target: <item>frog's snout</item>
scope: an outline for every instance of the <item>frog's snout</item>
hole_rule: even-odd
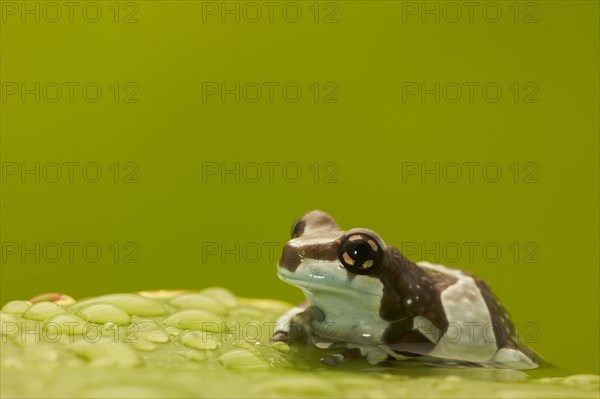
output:
[[[302,257],[300,255],[300,250],[298,246],[289,242],[284,245],[282,249],[282,253],[277,267],[286,269],[291,272],[295,272],[296,268],[299,266],[302,261]]]

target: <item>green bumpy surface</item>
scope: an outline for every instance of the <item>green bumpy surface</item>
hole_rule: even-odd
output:
[[[1,397],[58,397],[62,398],[151,397],[334,397],[468,397],[537,398],[541,397],[598,398],[599,377],[595,375],[548,376],[541,373],[537,377],[513,370],[435,367],[412,362],[397,362],[389,367],[370,366],[362,360],[346,362],[335,367],[325,366],[318,361],[327,352],[317,349],[270,342],[275,320],[290,308],[290,304],[273,300],[239,298],[223,288],[208,288],[199,292],[166,291],[108,295],[76,301],[68,297],[37,298],[35,302],[13,301],[4,305],[0,311],[1,350]]]

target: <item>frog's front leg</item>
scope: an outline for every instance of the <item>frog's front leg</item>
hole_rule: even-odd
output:
[[[318,307],[310,306],[306,301],[291,309],[278,319],[272,340],[291,343],[312,344],[321,349],[335,348],[339,348],[342,352],[324,356],[321,360],[322,363],[329,366],[333,366],[345,361],[362,357],[365,357],[369,363],[375,364],[390,358],[389,353],[375,346],[353,344],[345,342],[337,342],[332,339],[335,334],[335,329],[331,330],[329,326],[321,327],[318,323],[324,321],[324,314]]]
[[[308,302],[305,301],[287,312],[277,320],[275,332],[272,338],[273,341],[290,342],[298,342],[307,343],[311,328],[313,317],[312,313],[308,307]]]

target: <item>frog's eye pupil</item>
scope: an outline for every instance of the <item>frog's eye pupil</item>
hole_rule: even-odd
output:
[[[369,245],[365,243],[360,243],[362,244],[357,245],[354,250],[353,258],[364,259],[368,257],[370,253],[370,249]]]

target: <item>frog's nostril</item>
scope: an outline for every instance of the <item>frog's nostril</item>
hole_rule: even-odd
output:
[[[302,259],[297,246],[286,244],[283,248],[281,257],[279,263],[279,267],[282,267],[292,272],[294,272],[301,263]]]
[[[297,220],[296,220],[292,227],[291,234],[291,239],[296,238],[301,236],[304,232],[305,227],[306,223],[303,219],[299,219]]]

